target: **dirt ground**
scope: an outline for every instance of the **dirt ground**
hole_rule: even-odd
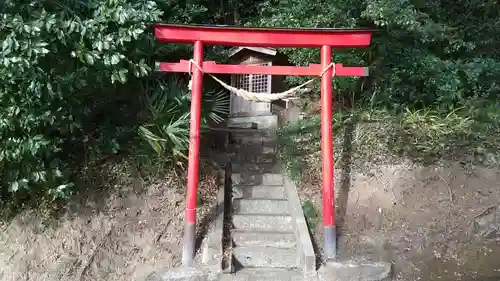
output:
[[[362,254],[370,254],[372,258],[392,261],[395,280],[411,281],[416,280],[444,280],[451,281],[462,280],[466,281],[477,280],[485,281],[500,280],[500,261],[497,257],[500,253],[500,168],[465,167],[459,163],[450,162],[442,165],[424,166],[407,163],[402,163],[395,165],[378,165],[368,171],[359,172],[352,170],[348,175],[341,170],[337,171],[336,189],[337,193],[337,221],[341,228],[340,256],[345,257]],[[311,200],[320,210],[321,202],[320,186],[315,185],[302,188],[301,193],[302,200]],[[320,249],[323,242],[321,220],[315,232],[315,237]]]
[[[144,183],[140,177],[134,177],[119,167],[114,173],[119,178],[114,184],[111,192],[93,195],[71,206],[57,219],[48,219],[34,211],[26,211],[18,215],[12,221],[0,223],[0,281],[36,281],[76,280],[80,281],[93,280],[140,280],[156,270],[179,265],[182,248],[182,236],[185,197],[182,176],[172,174],[150,183]],[[206,223],[216,194],[217,186],[217,178],[215,173],[209,173],[201,177],[200,196],[198,215],[199,221]]]
[[[375,165],[370,169],[336,170],[337,220],[341,230],[340,256],[366,254],[393,262],[395,279],[404,281],[423,280],[468,281],[476,280],[487,281],[500,280],[500,262],[497,257],[500,253],[500,169],[475,166],[465,166],[457,162],[448,162],[440,165],[426,166],[402,162],[392,165],[385,164]],[[25,211],[12,220],[0,224],[0,281],[51,281],[140,280],[158,269],[178,266],[180,262],[184,208],[184,175],[171,174],[146,184],[140,176],[116,167],[110,170],[102,169],[112,180],[104,180],[102,193],[92,186],[92,194],[69,206],[58,219],[49,219],[35,211]],[[217,189],[217,177],[215,172],[206,172],[201,178],[199,213],[199,223],[205,226],[209,224]],[[320,184],[316,181],[300,188],[301,200],[310,200],[321,210]],[[315,239],[320,249],[322,240],[321,221],[315,231]],[[203,238],[203,227],[198,235]]]

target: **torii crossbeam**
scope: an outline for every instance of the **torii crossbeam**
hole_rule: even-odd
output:
[[[322,161],[322,183],[324,238],[324,248],[325,254],[328,259],[336,258],[336,235],[334,193],[334,168],[332,130],[332,76],[368,76],[368,67],[346,67],[341,64],[336,64],[331,68],[332,48],[345,48],[366,47],[370,45],[372,31],[359,29],[295,29],[273,28],[248,28],[224,26],[184,25],[165,25],[159,24],[154,27],[155,36],[158,40],[164,42],[194,44],[193,65],[186,60],[175,63],[169,63],[163,62],[157,63],[158,70],[165,72],[188,72],[193,73],[190,124],[190,138],[188,167],[187,198],[182,262],[184,266],[192,266],[195,251],[196,217],[196,209],[198,182],[200,135],[200,117],[202,93],[202,83],[203,73],[220,74],[256,74],[310,76],[321,76],[321,139]],[[211,61],[203,61],[204,53],[203,49],[204,45],[304,48],[320,48],[321,64],[311,64],[307,67],[289,66],[221,65]]]

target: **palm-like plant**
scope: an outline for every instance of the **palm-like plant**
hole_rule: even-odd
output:
[[[158,82],[158,86],[153,89],[147,99],[147,104],[150,117],[150,122],[139,127],[139,134],[159,156],[166,160],[178,162],[187,158],[187,152],[189,144],[190,104],[190,91],[180,81],[171,79],[164,82]],[[202,128],[206,128],[210,121],[217,123],[224,121],[224,116],[228,114],[229,104],[229,95],[223,91],[217,92],[210,92],[203,95],[202,106]]]

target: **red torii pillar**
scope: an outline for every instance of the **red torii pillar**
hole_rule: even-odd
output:
[[[193,60],[198,65],[193,65],[185,60],[175,63],[158,63],[159,70],[165,72],[188,72],[193,73],[190,124],[190,137],[188,171],[187,201],[185,217],[184,243],[182,260],[183,266],[192,266],[195,252],[196,218],[196,207],[198,182],[200,135],[200,117],[202,93],[202,83],[203,73],[220,74],[253,74],[315,76],[321,75],[321,134],[322,168],[323,219],[324,227],[324,250],[327,259],[333,259],[336,255],[336,235],[334,195],[334,168],[332,130],[332,76],[368,76],[368,69],[364,67],[345,67],[341,64],[335,64],[335,74],[331,64],[332,48],[343,48],[366,47],[370,45],[372,31],[359,29],[305,29],[249,28],[222,26],[168,25],[157,24],[155,28],[155,37],[163,42],[194,44]],[[226,65],[219,65],[214,62],[203,62],[203,48],[205,44],[210,45],[299,48],[320,48],[321,64],[311,64],[307,67],[285,66]]]

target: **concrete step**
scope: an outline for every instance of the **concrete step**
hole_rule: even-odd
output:
[[[269,136],[263,135],[258,135],[234,134],[234,133],[230,136],[229,141],[229,145],[237,145],[254,144],[258,144],[268,146],[277,146],[277,141],[276,137]]]
[[[280,166],[276,163],[232,163],[232,164],[231,168],[233,173],[244,173],[242,172],[251,173],[256,173],[260,174],[267,173],[277,173],[275,174],[281,173],[281,171]]]
[[[233,144],[227,149],[235,153],[249,153],[266,155],[267,154],[276,154],[277,152],[277,147],[276,145],[272,145],[259,143],[249,143],[245,144]]]
[[[257,174],[241,173],[233,173],[231,176],[233,186],[234,185],[270,185],[268,186],[277,185],[284,185],[284,179],[282,175],[277,173],[276,174],[272,173]]]
[[[261,129],[270,129],[277,128],[278,126],[278,116],[276,115],[268,114],[270,115],[254,116],[248,116],[236,117],[232,116],[228,118],[227,123],[229,127],[233,126],[233,124],[254,123],[256,123],[258,128]]]
[[[264,164],[277,163],[278,158],[276,154],[275,153],[271,153],[263,154],[259,152],[240,150],[242,151],[237,151],[232,157],[231,155],[231,159],[233,163],[241,163],[239,164],[247,163]]]
[[[258,125],[257,123],[249,122],[238,123],[236,122],[232,122],[228,124],[228,128],[235,129],[258,129]]]
[[[278,143],[278,138],[275,131],[262,131],[252,130],[254,131],[248,130],[234,130],[229,133],[228,138],[228,143],[230,144],[245,145],[243,144],[250,145],[255,144],[272,146],[276,146]]]
[[[238,134],[234,135],[233,133],[230,140],[229,145],[237,146],[252,145],[261,145],[271,147],[276,147],[278,146],[278,142],[276,137],[263,135],[250,135],[250,136],[243,134]]]
[[[238,230],[251,229],[257,230],[278,231],[293,231],[292,222],[292,217],[288,215],[278,214],[234,214],[232,216],[234,228]]]
[[[230,131],[229,138],[229,144],[253,144],[276,145],[277,143],[276,134],[276,130],[266,130],[244,129],[236,129]]]
[[[232,238],[236,247],[247,246],[265,246],[279,248],[294,248],[297,244],[296,239],[296,235],[292,232],[261,231],[257,230],[237,230],[232,233]]]
[[[219,277],[216,281],[304,281],[304,275],[299,270],[295,270],[275,268],[243,268],[238,270],[236,274],[224,274]]]
[[[228,139],[230,145],[231,144],[250,145],[255,144],[271,146],[276,146],[278,143],[278,138],[275,132],[268,131],[264,132],[257,131],[255,132],[243,132],[237,131],[239,132],[231,132],[231,133]]]
[[[299,265],[299,257],[296,248],[287,249],[270,247],[252,246],[247,246],[245,247],[237,247],[233,248],[234,259],[242,266],[248,268],[259,268],[263,267],[270,268],[297,268]]]
[[[328,281],[332,280],[332,276],[335,276],[335,280],[342,281],[349,281],[353,280],[362,281],[387,281],[392,280],[392,262],[376,262],[365,260],[365,257],[354,257],[350,260],[340,261],[329,261],[321,268],[317,272],[317,281]]]
[[[234,213],[263,213],[288,214],[289,210],[288,201],[287,199],[271,198],[237,198],[232,201]]]
[[[254,136],[259,137],[263,136],[270,137],[275,137],[277,136],[276,131],[277,133],[276,129],[259,129],[239,128],[232,128],[228,131],[234,136]]]
[[[271,198],[286,199],[286,195],[284,185],[265,186],[267,185],[235,185],[232,187],[233,191],[233,195],[238,194],[242,195],[238,198],[263,198],[267,197]]]

